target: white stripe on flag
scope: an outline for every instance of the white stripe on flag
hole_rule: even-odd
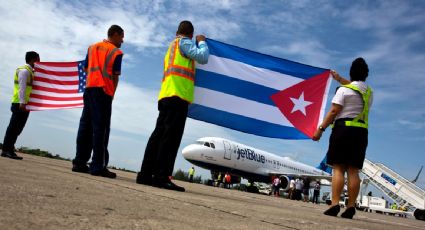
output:
[[[207,71],[216,73],[241,80],[251,82],[260,85],[279,90],[282,90],[299,83],[304,80],[296,77],[284,74],[267,69],[256,67],[240,62],[231,59],[210,55],[208,61],[208,65],[197,65],[197,69],[201,69]]]
[[[77,66],[71,67],[62,67],[50,66],[41,64],[37,64],[37,66],[38,68],[50,71],[65,72],[73,72],[78,71],[78,67]]]
[[[36,98],[32,98],[31,101],[32,102],[36,103],[40,103],[52,105],[59,105],[74,104],[78,104],[83,103],[82,100],[65,101],[52,100],[40,99]]]
[[[71,90],[78,90],[78,85],[62,85],[47,83],[38,81],[34,81],[33,84],[34,85],[45,87],[51,88],[54,89]]]
[[[195,96],[194,103],[197,104],[208,107],[227,112],[247,117],[263,121],[280,125],[284,126],[288,126],[292,127],[292,125],[282,114],[277,107],[261,103],[243,98],[204,88],[200,87],[195,87]]]
[[[328,94],[330,87],[332,79],[332,77],[329,77],[327,83],[326,82],[326,87],[322,102],[322,106],[320,112],[318,124],[321,124],[324,118],[325,112],[326,112],[325,110],[327,99],[329,94]]]
[[[40,95],[53,97],[64,98],[77,97],[81,97],[82,99],[83,94],[81,93],[57,93],[44,91],[36,90],[32,90],[31,94]]]
[[[64,77],[62,76],[52,75],[39,72],[36,73],[38,77],[42,78],[55,80],[62,81],[74,81],[78,80],[78,75]]]
[[[55,107],[41,107],[37,106],[27,105],[26,108],[27,110],[34,111],[39,111],[52,110],[56,110],[59,108]],[[77,108],[81,108],[84,106],[82,105],[80,106],[61,106],[60,109],[66,109]]]

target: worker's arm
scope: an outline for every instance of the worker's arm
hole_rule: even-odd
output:
[[[83,64],[84,68],[83,68],[86,73],[88,73],[88,52],[86,55],[85,61],[84,59]]]
[[[121,67],[123,55],[117,55],[114,61],[113,68],[113,81],[116,91],[116,89],[118,85],[119,79],[120,74],[121,76]]]
[[[209,50],[207,45],[205,41],[205,36],[201,35],[197,35],[196,38],[198,44],[197,46],[195,42],[188,38],[182,38],[180,41],[180,49],[183,54],[187,57],[194,60],[200,64],[206,64],[208,61],[209,54]]]
[[[21,69],[18,73],[19,97],[19,106],[20,110],[25,110],[25,107],[27,103],[25,99],[26,95],[26,93],[27,81],[30,76],[30,75],[29,71],[25,69]]]
[[[338,82],[343,85],[350,84],[351,82],[351,81],[346,79],[340,75],[334,70],[331,70],[331,73],[334,79]]]
[[[314,134],[312,138],[315,142],[316,141],[320,140],[322,134],[326,128],[334,122],[335,118],[341,111],[343,107],[342,106],[338,104],[332,103],[331,108],[327,114],[319,127]],[[319,128],[321,127],[322,129]]]
[[[113,75],[113,77],[114,89],[116,90],[118,85],[119,79],[119,75]]]

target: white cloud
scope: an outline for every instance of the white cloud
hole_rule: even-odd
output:
[[[147,133],[152,132],[158,114],[157,105],[158,90],[155,90],[142,89],[124,81],[119,83],[119,84],[113,103],[112,119],[111,121],[113,129],[129,133],[137,134],[140,133]]]
[[[419,130],[425,128],[425,121],[415,121],[403,119],[399,119],[398,122],[401,126],[411,129],[415,130]]]
[[[319,41],[312,39],[307,38],[302,40],[286,43],[280,46],[275,45],[262,48],[261,51],[265,53],[270,53],[279,54],[280,57],[286,58],[290,57],[292,60],[303,63],[319,67],[329,68],[332,51],[327,50]]]

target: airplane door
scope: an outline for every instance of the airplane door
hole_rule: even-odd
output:
[[[224,159],[231,160],[232,148],[231,144],[228,142],[227,141],[223,141],[224,147]]]

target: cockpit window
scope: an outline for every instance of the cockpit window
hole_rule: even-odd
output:
[[[215,145],[213,143],[202,141],[196,141],[196,144],[202,145],[208,147],[215,149]]]

